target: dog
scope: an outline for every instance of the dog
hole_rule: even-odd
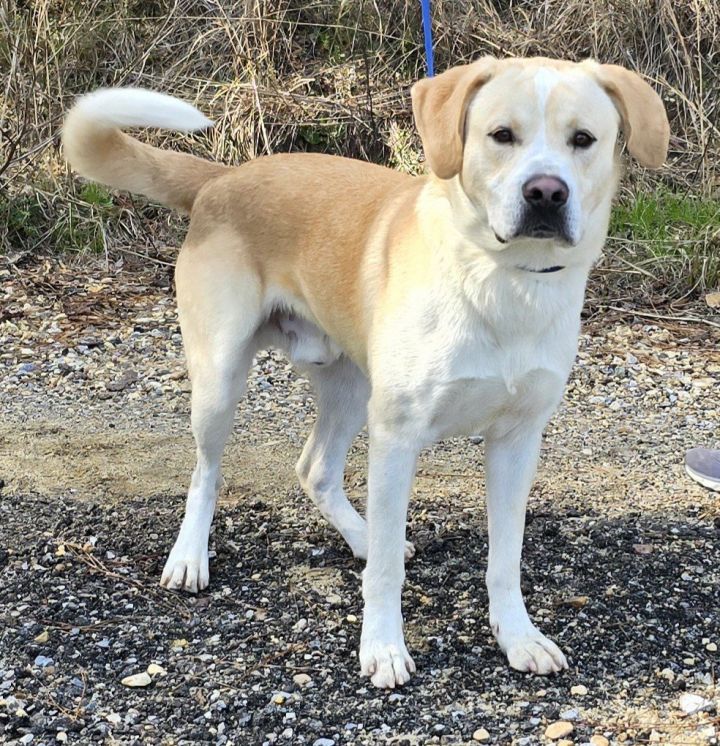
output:
[[[404,641],[401,601],[405,559],[415,551],[405,539],[407,507],[420,449],[446,436],[484,435],[489,547],[486,578],[491,629],[513,669],[547,675],[568,667],[564,653],[531,622],[520,591],[520,562],[527,499],[536,468],[543,429],[559,403],[575,356],[586,279],[603,246],[619,175],[617,135],[622,129],[627,149],[644,167],[658,168],[666,161],[670,127],[661,98],[636,72],[590,60],[577,63],[541,58],[500,60],[488,56],[416,83],[411,90],[413,110],[430,173],[419,178],[356,160],[313,153],[276,154],[231,167],[140,143],[120,130],[138,126],[193,131],[212,125],[196,108],[166,95],[140,89],[102,89],[79,99],[67,115],[62,136],[67,160],[82,176],[130,191],[191,214],[189,229],[176,266],[177,303],[192,389],[192,427],[198,450],[182,524],[161,576],[164,587],[196,592],[209,585],[208,538],[219,484],[221,456],[255,351],[268,346],[281,347],[309,378],[317,395],[317,419],[296,467],[301,486],[358,557],[367,560],[362,581],[364,612],[359,655],[361,673],[382,689],[405,684],[416,669]],[[366,520],[357,513],[343,491],[344,460],[355,434],[368,423],[369,469]]]

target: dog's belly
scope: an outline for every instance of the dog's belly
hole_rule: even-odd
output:
[[[458,380],[442,385],[431,397],[430,439],[435,440],[447,437],[467,436],[473,434],[484,434],[491,430],[499,435],[549,416],[558,404],[562,396],[565,380],[556,372],[544,369],[536,369],[511,382],[499,377]]]

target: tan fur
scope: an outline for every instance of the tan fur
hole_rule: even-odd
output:
[[[214,250],[221,251],[230,265],[241,257],[252,265],[265,293],[281,290],[309,310],[310,320],[316,323],[362,364],[365,358],[364,345],[359,343],[367,331],[362,289],[357,281],[364,255],[380,216],[396,200],[403,200],[407,194],[415,194],[424,181],[382,167],[353,160],[317,154],[278,154],[248,163],[211,182],[199,195],[192,213],[192,223],[182,252],[202,261],[208,239],[219,231],[232,238]],[[340,200],[347,208],[332,209]]]
[[[64,124],[62,140],[66,158],[74,168],[88,178],[139,194],[185,213],[189,213],[199,191],[208,181],[229,171],[228,167],[186,154],[165,150],[142,143],[114,128],[98,127],[97,123],[84,119],[76,108],[69,112]]]
[[[426,160],[433,173],[440,178],[448,179],[461,171],[464,140],[465,112],[469,101],[475,91],[489,79],[498,62],[495,58],[486,57],[467,65],[454,67],[434,78],[426,78],[416,83],[411,90],[414,117],[424,145]]]
[[[659,168],[665,160],[669,143],[670,127],[662,101],[651,87],[636,74],[620,66],[607,64],[594,66],[595,76],[615,102],[621,116],[623,129],[629,152],[643,165],[650,168]]]

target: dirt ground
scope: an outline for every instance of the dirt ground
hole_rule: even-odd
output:
[[[310,391],[275,352],[258,357],[225,459],[225,478],[212,536],[211,587],[196,598],[165,591],[157,583],[177,529],[194,454],[188,421],[189,399],[170,287],[163,273],[128,273],[93,265],[52,265],[0,272],[0,347],[2,420],[0,424],[0,741],[11,743],[254,743],[359,744],[472,743],[545,744],[548,725],[561,720],[573,727],[565,743],[609,743],[717,744],[720,698],[720,498],[688,480],[682,467],[686,447],[717,444],[720,418],[720,352],[714,327],[609,318],[586,325],[565,401],[546,432],[542,462],[530,499],[522,581],[530,615],[567,653],[571,670],[546,680],[509,671],[489,632],[484,578],[487,544],[483,499],[482,443],[477,439],[449,440],[422,454],[407,529],[419,552],[408,566],[404,605],[408,642],[419,673],[397,692],[377,692],[358,676],[357,650],[362,616],[360,579],[361,567],[296,486],[293,466],[314,418]],[[361,434],[350,455],[345,485],[360,505],[364,494],[366,440]],[[120,681],[153,665],[147,686],[127,687]]]

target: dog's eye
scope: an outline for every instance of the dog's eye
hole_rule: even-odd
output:
[[[572,138],[571,143],[575,148],[585,149],[589,148],[596,140],[591,134],[585,131],[577,131]]]
[[[513,133],[511,129],[502,127],[504,128],[499,128],[489,134],[497,143],[502,144],[510,144],[514,142],[515,138]]]

